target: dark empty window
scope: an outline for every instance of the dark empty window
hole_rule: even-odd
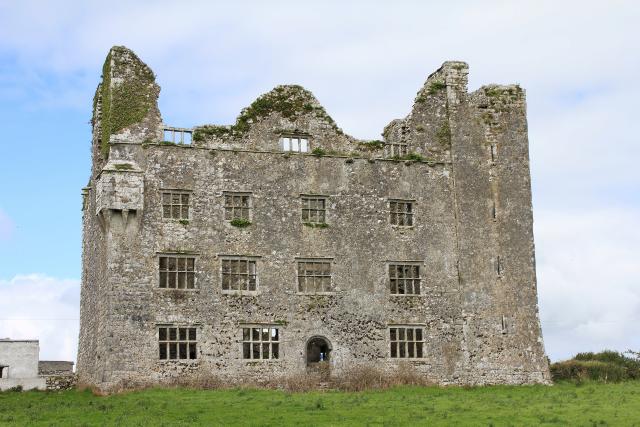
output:
[[[389,202],[390,224],[400,226],[413,226],[413,202],[406,200],[390,200]]]
[[[255,327],[246,327],[242,329],[242,355],[243,359],[265,360],[272,359],[279,359],[279,344],[280,342],[279,329],[271,326],[259,326]]]
[[[393,295],[419,295],[421,292],[421,287],[420,266],[413,264],[390,264],[389,267],[390,293]]]
[[[331,266],[331,261],[324,259],[311,259],[298,261],[298,291],[302,293],[333,292]]]
[[[195,327],[159,327],[159,358],[162,360],[174,360],[197,359],[197,332]]]
[[[326,222],[326,197],[320,196],[301,196],[302,206],[302,221],[306,223],[323,224]]]
[[[256,261],[249,259],[222,259],[222,290],[239,291],[255,291],[257,287],[257,278]]]
[[[162,288],[187,289],[194,289],[195,285],[195,257],[171,256],[159,256],[159,287]]]
[[[422,327],[389,327],[390,341],[390,358],[423,358],[423,348],[424,344]]]
[[[162,200],[163,218],[168,219],[189,220],[189,200],[190,196],[188,192],[172,191],[164,191],[162,194]]]
[[[250,208],[251,210],[250,201],[251,195],[247,193],[225,193],[224,198],[225,220],[243,219],[250,220]]]

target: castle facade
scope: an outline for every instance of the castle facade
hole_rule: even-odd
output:
[[[277,86],[243,110],[233,126],[208,125],[187,129],[164,126],[157,104],[159,89],[152,71],[129,49],[114,46],[108,55],[94,100],[91,179],[83,194],[83,261],[80,338],[77,369],[80,382],[106,389],[126,380],[161,381],[186,375],[209,374],[232,381],[242,379],[273,380],[325,363],[334,373],[365,363],[391,371],[403,363],[428,380],[443,384],[548,383],[549,375],[538,316],[525,95],[520,86],[485,86],[472,93],[467,92],[468,64],[449,61],[428,77],[407,117],[385,126],[382,141],[359,140],[343,133],[311,93],[299,86]]]

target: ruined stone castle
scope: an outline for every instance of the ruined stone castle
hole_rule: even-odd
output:
[[[125,380],[158,381],[200,373],[235,381],[246,379],[275,381],[292,373],[304,374],[321,362],[335,374],[358,365],[374,365],[389,372],[402,365],[439,384],[547,383],[549,376],[538,316],[525,95],[518,85],[487,85],[472,93],[467,92],[467,63],[445,62],[418,91],[412,110],[405,118],[394,120],[385,127],[382,140],[359,140],[344,133],[310,92],[297,85],[278,86],[242,110],[233,126],[206,125],[188,129],[164,125],[157,104],[160,89],[150,68],[126,47],[113,47],[106,58],[93,104],[92,170],[88,186],[83,189],[83,261],[78,381],[105,389]]]

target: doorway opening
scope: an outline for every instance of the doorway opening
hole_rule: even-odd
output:
[[[306,358],[307,366],[314,366],[318,364],[324,364],[328,365],[330,360],[331,344],[325,337],[315,336],[308,340],[306,348]]]

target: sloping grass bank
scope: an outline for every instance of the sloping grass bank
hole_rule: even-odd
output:
[[[0,425],[76,426],[89,425],[162,425],[169,426],[192,425],[241,425],[264,426],[301,425],[389,426],[406,425],[500,426],[519,425],[640,426],[640,381],[632,381],[616,384],[585,383],[580,385],[563,383],[552,386],[498,386],[473,388],[401,387],[383,391],[286,393],[280,391],[240,389],[222,390],[156,389],[99,397],[87,391],[0,393]]]

